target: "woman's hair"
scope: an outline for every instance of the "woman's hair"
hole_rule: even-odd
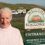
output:
[[[12,19],[12,10],[11,9],[7,7],[2,7],[4,8],[0,8],[0,14],[4,11],[6,11],[10,13],[10,19]]]

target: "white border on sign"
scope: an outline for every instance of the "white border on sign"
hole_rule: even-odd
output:
[[[42,10],[41,8],[34,8],[28,11],[25,17],[25,29],[39,29],[39,28],[45,28],[45,11]],[[33,26],[30,26],[30,23],[28,23],[28,18],[29,18],[29,16],[38,15],[44,20],[44,22],[42,23],[43,25],[38,25],[38,26],[33,25]],[[31,17],[30,18],[31,18]],[[30,19],[31,20],[31,19]]]

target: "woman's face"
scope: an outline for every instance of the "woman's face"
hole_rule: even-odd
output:
[[[5,11],[3,11],[0,16],[0,23],[1,27],[5,28],[9,26],[11,21],[10,18],[10,13]]]

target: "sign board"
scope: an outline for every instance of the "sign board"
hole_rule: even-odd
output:
[[[27,45],[45,45],[45,31],[39,30],[27,31],[26,29],[25,34],[25,40],[24,44]]]
[[[25,17],[25,29],[36,29],[45,28],[45,11],[41,10],[43,9],[37,8],[32,8],[34,9],[30,9],[27,13]]]

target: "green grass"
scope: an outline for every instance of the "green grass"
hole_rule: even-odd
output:
[[[23,17],[21,17],[15,18],[17,17],[13,18],[12,22],[12,26],[16,27],[22,30],[24,29],[24,22]]]

